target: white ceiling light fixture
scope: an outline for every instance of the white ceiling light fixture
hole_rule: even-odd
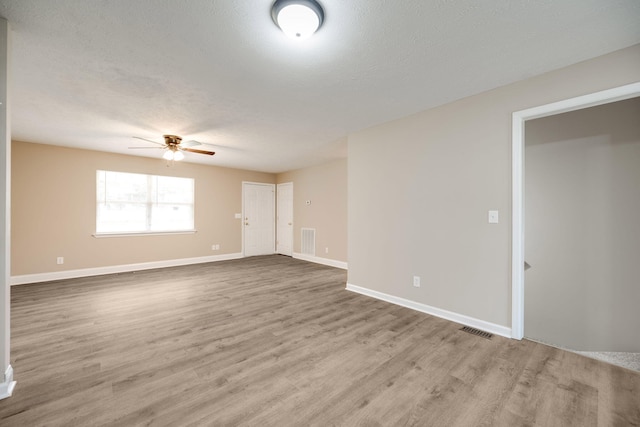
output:
[[[167,149],[163,155],[162,157],[166,160],[171,161],[179,161],[184,159],[184,154],[179,151],[174,151],[170,149]]]
[[[324,11],[321,5],[315,0],[276,0],[272,7],[271,15],[274,22],[288,37],[300,40],[308,38],[320,28],[324,20]]]

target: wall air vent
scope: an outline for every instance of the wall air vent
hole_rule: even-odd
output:
[[[315,234],[316,230],[311,228],[301,228],[301,253],[304,255],[315,256]]]

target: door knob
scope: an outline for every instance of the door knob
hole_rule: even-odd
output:
[[[288,225],[291,226],[292,224],[293,223],[289,222]]]
[[[248,222],[244,222],[246,223],[244,224],[248,226],[250,224]]]

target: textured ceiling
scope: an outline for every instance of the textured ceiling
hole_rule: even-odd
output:
[[[132,135],[162,141],[161,134],[170,133],[216,145],[215,157],[187,154],[187,161],[273,172],[296,169],[346,155],[346,136],[351,132],[639,43],[640,39],[640,0],[401,0],[322,0],[327,19],[318,33],[303,43],[287,39],[270,19],[271,0],[233,1],[227,0],[0,0],[0,15],[8,20],[12,29],[12,139],[160,158],[160,150],[128,150],[129,146],[142,145]]]

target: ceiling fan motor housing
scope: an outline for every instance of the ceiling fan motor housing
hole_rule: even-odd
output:
[[[180,144],[182,139],[180,136],[174,135],[162,135],[165,140],[165,142],[169,148],[174,149]]]

